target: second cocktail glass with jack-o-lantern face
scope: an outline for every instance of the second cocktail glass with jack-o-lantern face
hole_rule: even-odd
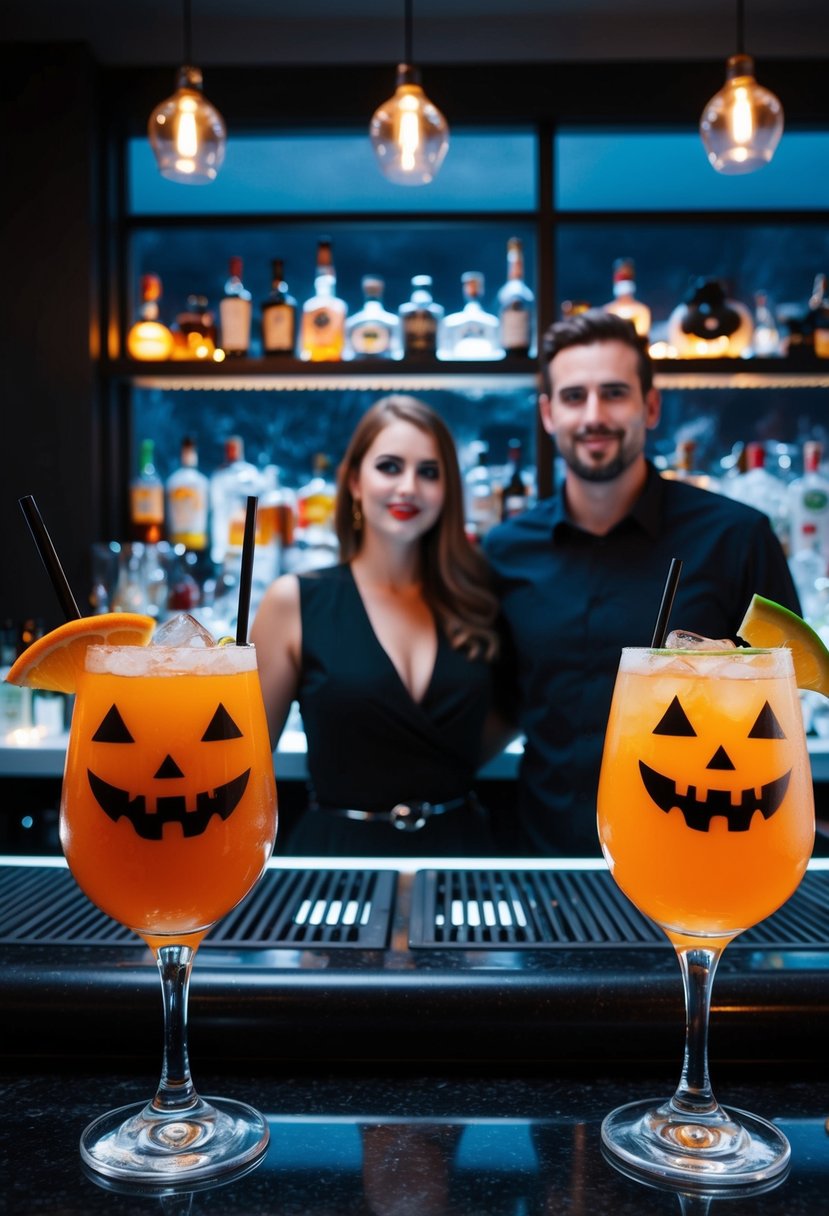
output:
[[[160,1087],[153,1101],[106,1114],[88,1127],[80,1143],[86,1165],[109,1178],[162,1184],[199,1182],[240,1168],[260,1157],[267,1143],[267,1124],[256,1111],[242,1103],[199,1098],[190,1077],[186,1037],[187,990],[194,953],[207,931],[251,890],[262,873],[273,846],[277,811],[272,758],[253,647],[167,647],[89,647],[73,714],[61,805],[61,841],[69,867],[82,890],[104,912],[141,935],[157,956],[165,1002],[165,1056]]]
[[[627,1167],[644,1174],[706,1187],[762,1182],[784,1171],[789,1158],[789,1145],[777,1129],[752,1114],[720,1108],[711,1091],[707,1060],[707,1025],[713,974],[723,948],[738,934],[771,914],[795,891],[806,869],[814,841],[813,790],[792,658],[789,650],[642,650],[623,650],[606,735],[598,797],[598,826],[602,849],[615,881],[638,908],[661,926],[677,950],[683,976],[688,1022],[685,1059],[679,1088],[669,1101],[635,1103],[609,1114],[602,1127],[604,1147]]]

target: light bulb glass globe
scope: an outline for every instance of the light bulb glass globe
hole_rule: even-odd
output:
[[[202,94],[202,71],[190,65],[179,68],[176,92],[157,106],[151,115],[148,124],[148,135],[161,175],[171,180],[187,184],[206,184],[215,180],[224,159],[226,144],[226,130],[224,118]]]
[[[449,128],[443,114],[426,96],[419,82],[419,72],[409,64],[398,66],[397,85],[394,96],[379,106],[372,117],[369,132],[380,169],[389,180],[400,185],[423,185],[432,181],[440,168],[449,146]]]
[[[725,85],[706,105],[700,123],[700,134],[710,163],[720,174],[733,175],[754,172],[770,162],[783,133],[784,121],[783,107],[778,98],[755,81],[753,59],[746,55],[734,55],[727,60]]]

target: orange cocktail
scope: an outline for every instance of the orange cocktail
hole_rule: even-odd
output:
[[[675,936],[729,937],[767,917],[793,893],[805,871],[814,840],[813,793],[799,702],[789,651],[665,652],[628,649],[623,651],[607,730],[598,801],[599,835],[614,879],[639,908]]]
[[[87,652],[86,669],[79,682],[68,751],[61,810],[61,842],[72,873],[89,898],[110,916],[138,932],[154,946],[169,941],[193,945],[254,886],[271,852],[276,826],[276,804],[272,760],[253,648],[231,646],[200,648],[92,646]]]

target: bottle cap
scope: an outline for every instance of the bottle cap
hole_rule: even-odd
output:
[[[243,267],[243,261],[241,257],[234,256],[229,259],[229,272],[231,277],[235,277],[241,279]]]

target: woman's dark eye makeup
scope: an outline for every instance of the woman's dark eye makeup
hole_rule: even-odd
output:
[[[396,475],[403,471],[405,463],[401,458],[389,456],[382,456],[375,461],[375,469],[387,475]],[[429,480],[438,480],[440,476],[440,469],[437,461],[424,461],[417,465],[417,474]]]

